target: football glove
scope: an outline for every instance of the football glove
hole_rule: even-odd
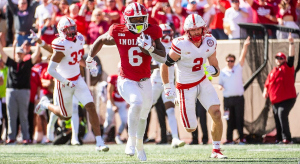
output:
[[[208,65],[207,67],[206,65],[206,70],[209,74],[213,75],[217,73],[216,68],[213,66]]]
[[[143,32],[137,39],[138,46],[142,47],[143,48],[148,51],[151,49],[152,45],[152,40],[150,36],[148,35],[145,36]]]
[[[176,93],[174,89],[172,88],[174,87],[171,87],[170,83],[168,83],[164,85],[164,87],[165,97],[170,100],[174,99],[176,97]]]
[[[98,73],[98,71],[97,67],[90,69],[90,72],[93,77],[97,77]]]
[[[65,79],[62,83],[61,81],[62,85],[62,87],[68,87],[72,88],[76,86],[76,81],[70,81],[66,79],[66,81]]]
[[[33,43],[37,41],[39,39],[35,32],[31,29],[30,30],[31,34],[29,35],[31,36],[27,37],[31,39],[31,43]]]
[[[91,56],[88,56],[86,60],[86,68],[90,70],[94,68],[96,68],[97,70],[96,64],[97,66],[97,62],[94,60],[93,59]]]

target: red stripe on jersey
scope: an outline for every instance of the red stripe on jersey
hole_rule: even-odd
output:
[[[192,14],[192,18],[194,26],[196,25],[194,15],[196,14]]]
[[[62,45],[52,44],[52,46],[63,47],[65,46]]]
[[[66,50],[64,48],[60,48],[52,47],[53,49],[60,50]]]
[[[181,54],[181,50],[172,43],[171,47],[176,53]]]

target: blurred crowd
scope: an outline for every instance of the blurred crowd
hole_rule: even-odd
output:
[[[136,1],[142,4],[147,8],[149,16],[148,20],[150,24],[169,24],[175,32],[175,36],[183,35],[183,23],[185,19],[189,14],[196,13],[202,16],[206,22],[207,28],[213,35],[216,39],[236,39],[240,37],[240,31],[238,23],[248,23],[277,24],[293,28],[299,28],[300,18],[299,19],[300,9],[299,4],[297,0],[225,0],[130,0],[64,0],[1,0],[0,5],[0,22],[1,42],[3,46],[10,46],[14,43],[20,46],[24,40],[28,40],[30,33],[30,29],[34,29],[48,45],[56,36],[57,31],[56,26],[61,17],[66,15],[72,18],[76,21],[78,31],[84,35],[87,44],[92,44],[97,37],[106,32],[111,24],[116,23],[124,23],[123,13],[127,5]],[[287,38],[287,35],[281,34],[277,34],[277,38]]]

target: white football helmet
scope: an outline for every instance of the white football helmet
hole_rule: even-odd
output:
[[[128,29],[129,30],[135,33],[141,33],[147,29],[148,27],[148,13],[145,7],[142,5],[136,2],[134,3],[132,3],[127,6],[123,14],[124,15],[125,23],[125,24]],[[132,22],[132,20],[131,19],[135,17],[143,17],[143,22]]]
[[[202,17],[200,15],[196,14],[191,14],[185,19],[184,26],[184,30],[188,35],[191,41],[196,42],[201,41],[203,36],[205,35],[205,30],[206,24]],[[189,32],[189,30],[193,29],[197,29],[195,28],[202,28],[202,35],[200,36],[191,36]]]
[[[58,23],[57,28],[59,35],[59,36],[68,40],[73,41],[76,39],[77,31],[77,26],[74,20],[68,17],[62,17]]]
[[[161,24],[159,25],[162,30],[163,34],[162,39],[161,37],[161,41],[167,43],[171,41],[172,41],[174,33],[173,34],[173,29],[167,24]]]

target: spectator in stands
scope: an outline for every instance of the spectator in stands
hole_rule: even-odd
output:
[[[144,4],[144,6],[145,6],[147,10],[149,15],[148,18],[148,23],[151,24],[156,24],[158,25],[157,19],[153,18],[152,15],[152,11],[154,6],[153,1],[154,0],[138,0],[138,3]]]
[[[86,17],[85,18],[86,25],[84,26],[88,27],[91,22],[92,13],[95,8],[95,4],[94,0],[84,0],[84,2],[81,7],[79,13],[79,15]]]
[[[41,30],[41,39],[45,41],[45,43],[49,44],[53,43],[52,42],[56,37],[57,32],[58,34],[56,26],[52,20],[51,16],[48,12],[47,14],[44,14],[43,17],[44,24]]]
[[[219,78],[219,90],[223,90],[224,104],[224,111],[229,112],[229,118],[227,121],[227,141],[223,144],[234,144],[233,137],[233,131],[235,127],[237,128],[240,140],[239,144],[245,144],[246,142],[243,131],[244,123],[244,95],[243,97],[244,91],[242,77],[243,68],[248,47],[250,43],[250,37],[247,37],[244,43],[243,48],[239,60],[238,64],[234,65],[235,60],[235,56],[231,54],[227,55],[226,58],[227,66],[221,70]]]
[[[69,15],[69,4],[67,0],[61,0],[59,3],[58,12],[57,10],[55,21],[55,25],[57,25],[62,16],[66,16]]]
[[[28,54],[32,55],[31,46],[30,42],[27,40],[25,40],[21,46],[21,47],[24,51],[27,55]]]
[[[39,37],[41,34],[41,29],[43,28],[44,24],[44,20],[46,16],[44,15],[49,15],[51,16],[58,11],[58,10],[57,6],[53,5],[55,4],[49,3],[49,0],[42,0],[42,4],[37,7],[35,12],[36,24],[36,28],[37,28],[39,32]],[[53,23],[55,22],[55,18],[54,16],[52,24]]]
[[[8,0],[8,7],[11,12],[12,14],[13,12],[13,18],[15,33],[16,34],[15,37],[17,40],[17,46],[21,46],[25,39],[30,41],[30,39],[28,38],[30,34],[30,30],[32,27],[34,19],[33,19],[35,12],[35,10],[38,5],[38,1],[32,0],[31,4],[29,6],[27,0],[19,0],[18,2],[18,6],[16,7],[12,0]],[[10,28],[10,26],[7,27]]]
[[[71,4],[69,8],[70,14],[69,16],[74,20],[77,26],[78,33],[79,31],[85,38],[86,41],[86,36],[87,28],[84,26],[86,25],[85,21],[85,17],[79,15],[79,9],[78,5],[74,4]]]
[[[214,0],[214,6],[216,13],[210,25],[211,32],[213,36],[217,39],[228,39],[228,36],[225,34],[223,26],[223,20],[225,13],[226,10],[231,7],[230,2],[227,0]]]
[[[247,2],[255,12],[253,14],[253,23],[270,24],[276,24],[277,22],[276,15],[275,11],[273,7],[267,4],[265,0],[258,0],[258,2],[253,0],[246,0]]]
[[[103,10],[104,16],[104,20],[106,20],[107,21],[109,26],[114,23],[120,23],[120,13],[117,7],[116,6],[116,1],[114,0],[105,0],[105,8]]]
[[[124,12],[126,7],[131,3],[135,1],[133,0],[126,0],[125,7],[122,0],[116,0],[118,11],[119,9],[120,15],[120,23],[122,24],[126,23],[123,21],[125,21],[123,13]]]
[[[297,97],[296,93],[295,84],[294,86],[295,79],[294,75],[295,75],[294,63],[295,49],[294,40],[290,32],[288,39],[289,41],[289,55],[287,60],[286,57],[282,52],[277,53],[275,57],[275,61],[276,65],[273,69],[269,74],[266,80],[263,95],[264,98],[269,98],[272,104],[273,112],[275,120],[277,133],[276,138],[277,142],[284,143],[282,144],[287,144],[291,143],[291,135],[289,127],[289,121],[288,116],[295,103]]]
[[[5,96],[6,92],[7,74],[8,69],[5,65],[3,61],[0,58],[0,74],[4,75],[3,76],[3,83],[4,84],[0,85],[0,103],[2,111],[1,110],[2,117],[0,121],[2,124],[0,124],[0,143],[1,143],[6,140],[7,133],[8,129],[8,124],[6,106]],[[5,133],[4,139],[3,137],[1,140],[2,134],[2,132]],[[5,127],[4,128],[3,122],[5,125]],[[5,128],[5,132],[4,132],[3,128],[4,129]]]
[[[231,3],[231,8],[229,8],[225,11],[225,15],[223,21],[223,25],[225,34],[229,36],[227,37],[230,39],[239,39],[240,37],[240,28],[238,24],[239,23],[247,23],[248,14],[246,8],[240,8],[239,3],[240,0],[232,0]]]
[[[109,26],[108,26],[107,22],[103,20],[103,12],[99,9],[95,9],[92,14],[91,22],[88,27],[87,34],[87,41],[86,43],[90,45],[91,44],[101,35],[108,31]]]
[[[22,48],[18,48],[15,57],[15,59],[11,59],[3,50],[1,43],[0,48],[1,58],[8,68],[8,76],[6,93],[7,103],[8,130],[8,140],[6,140],[6,144],[16,144],[16,138],[18,130],[17,129],[17,119],[19,116],[21,126],[23,141],[24,144],[27,144],[31,142],[30,140],[28,122],[28,109],[30,94],[30,81],[31,69],[36,62],[37,58],[40,54],[40,50],[39,46],[32,56],[26,54]]]
[[[0,33],[2,33],[0,37],[0,41],[5,48],[6,45],[6,35],[7,31],[6,20],[5,12],[6,14],[6,6],[7,0],[4,0],[0,2]]]
[[[300,1],[297,1],[296,10],[296,14],[297,18],[296,23],[300,28]]]
[[[296,23],[297,20],[296,9],[297,0],[282,0],[278,6],[279,6],[279,11],[276,16],[277,18],[278,24],[284,26],[292,28],[299,29],[299,27]],[[286,39],[288,38],[288,34],[287,32],[283,32],[277,31],[277,38],[280,39]],[[299,38],[298,34],[293,34],[292,37],[295,38]]]

